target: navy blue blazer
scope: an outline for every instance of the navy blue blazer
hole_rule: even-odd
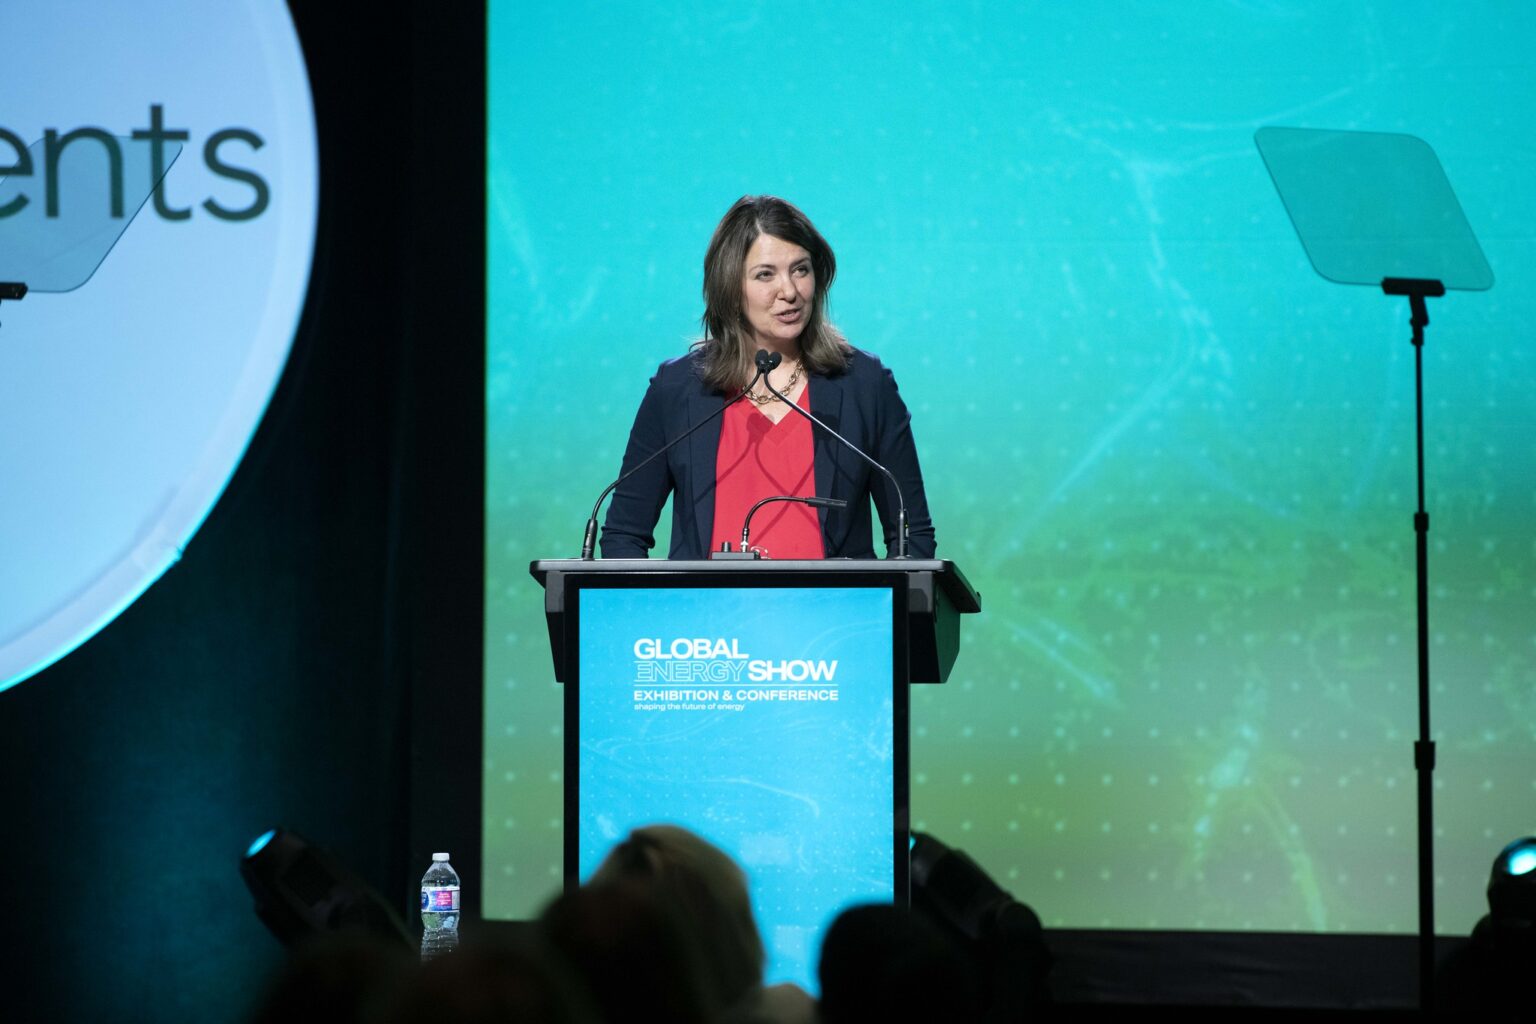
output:
[[[646,558],[655,543],[654,530],[669,494],[674,498],[670,559],[706,559],[714,524],[715,474],[722,422],[717,418],[622,484],[614,494],[600,537],[603,558]],[[873,355],[856,349],[849,367],[839,374],[809,376],[811,412],[891,471],[898,481],[907,505],[910,557],[934,558],[935,540],[907,410],[890,371]],[[888,554],[894,554],[898,507],[887,478],[818,427],[813,427],[815,494],[849,502],[846,509],[818,509],[826,557],[875,558],[869,505],[872,498],[881,520]],[[695,353],[664,362],[650,382],[629,437],[621,472],[625,472],[722,406],[728,396],[703,382]]]

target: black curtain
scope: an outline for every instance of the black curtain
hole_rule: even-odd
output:
[[[0,695],[0,776],[6,780],[0,870],[14,908],[3,958],[8,1019],[239,1020],[283,955],[256,919],[236,868],[251,838],[280,823],[325,846],[409,914],[416,883],[433,849],[449,849],[467,880],[479,877],[478,799],[483,426],[484,7],[407,1],[359,7],[295,0],[291,4],[314,90],[321,159],[320,227],[310,293],[286,372],[242,466],[180,562],[96,638],[36,677]]]

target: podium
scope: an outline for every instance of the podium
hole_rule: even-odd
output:
[[[959,652],[959,615],[980,612],[979,596],[954,563],[940,560],[706,561],[618,560],[536,560],[530,570],[543,586],[555,677],[564,684],[564,872],[567,885],[577,885],[633,827],[662,822],[688,827],[732,855],[749,875],[757,918],[769,955],[767,979],[814,987],[814,955],[820,934],[842,908],[861,902],[906,902],[908,887],[908,683],[944,683]]]

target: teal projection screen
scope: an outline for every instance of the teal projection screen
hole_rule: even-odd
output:
[[[1425,356],[1439,928],[1465,934],[1484,910],[1488,865],[1506,840],[1536,831],[1536,369],[1531,338],[1535,322],[1536,10],[1522,3],[1187,4],[850,5],[780,11],[664,1],[634,12],[611,5],[492,0],[489,29],[484,891],[488,916],[530,916],[558,888],[561,870],[561,715],[531,558],[575,556],[590,504],[615,472],[648,376],[697,336],[704,247],[719,216],[742,193],[783,194],[810,214],[838,254],[831,314],[853,343],[882,356],[911,408],[942,557],[957,560],[984,596],[950,683],[912,693],[913,824],[970,853],[1050,925],[1091,928],[1412,932],[1416,927],[1413,359],[1406,301],[1325,281],[1311,270],[1252,140],[1266,124],[1411,133],[1434,146],[1496,274],[1494,289],[1432,300]]]

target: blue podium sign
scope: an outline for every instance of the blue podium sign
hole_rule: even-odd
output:
[[[696,832],[733,856],[748,874],[757,918],[769,956],[767,981],[793,981],[812,989],[818,938],[840,910],[857,902],[906,900],[907,687],[903,671],[905,590],[892,585],[742,586],[657,586],[653,584],[583,587],[575,604],[580,623],[576,679],[567,689],[567,874],[584,881],[611,848],[636,826],[672,823]]]

